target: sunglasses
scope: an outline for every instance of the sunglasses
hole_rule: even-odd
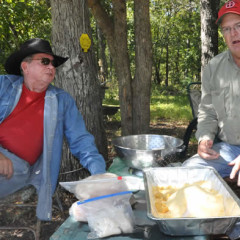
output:
[[[57,66],[57,61],[55,59],[51,60],[48,58],[43,57],[45,58],[35,59],[31,59],[34,60],[41,60],[41,64],[47,66],[51,63],[52,66],[56,68],[58,65]]]

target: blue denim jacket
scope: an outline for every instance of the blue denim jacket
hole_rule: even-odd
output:
[[[52,196],[56,188],[60,168],[62,151],[63,137],[65,136],[72,154],[80,160],[80,162],[84,168],[88,169],[91,174],[97,174],[104,173],[106,168],[105,162],[103,158],[99,153],[94,142],[94,138],[86,129],[83,118],[78,109],[73,98],[65,91],[50,84],[45,95],[44,116],[44,134],[43,153],[37,162],[33,165],[32,170],[31,184],[32,184],[36,187],[38,194],[38,198],[37,215],[40,220],[51,220],[52,216]],[[0,78],[0,123],[10,114],[17,104],[21,95],[23,80],[23,76],[7,75],[2,75]]]

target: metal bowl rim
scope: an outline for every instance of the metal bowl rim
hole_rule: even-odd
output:
[[[141,136],[159,136],[177,139],[180,143],[179,145],[174,147],[176,149],[182,146],[184,143],[182,139],[174,137],[167,135],[150,134],[137,134],[135,135],[130,135],[117,137],[113,139],[112,140],[112,144],[116,147],[127,150],[144,151],[144,152],[148,151],[152,152],[162,150],[164,150],[164,148],[156,148],[147,150],[134,148],[124,147],[118,144],[114,143],[117,139],[124,138],[136,137]]]

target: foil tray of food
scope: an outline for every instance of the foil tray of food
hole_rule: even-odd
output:
[[[158,224],[160,231],[167,235],[176,236],[201,235],[207,235],[224,234],[232,228],[238,219],[240,220],[240,201],[236,195],[221,177],[216,170],[210,167],[188,167],[159,167],[157,168],[148,168],[143,171],[147,205],[147,216]]]

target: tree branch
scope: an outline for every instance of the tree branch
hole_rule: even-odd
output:
[[[110,45],[111,44],[113,43],[114,28],[113,23],[111,19],[105,10],[102,6],[99,0],[87,0],[88,7],[90,8],[92,13],[96,20],[98,25],[101,29],[106,38]]]

